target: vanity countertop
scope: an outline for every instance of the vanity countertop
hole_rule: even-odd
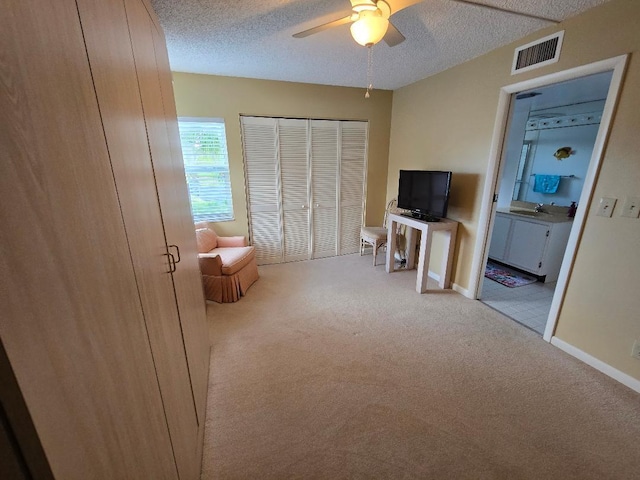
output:
[[[566,213],[557,214],[544,212],[536,212],[532,209],[518,208],[510,207],[512,208],[498,208],[496,212],[500,213],[512,215],[523,219],[527,219],[552,223],[559,223],[572,222],[574,218],[567,217]]]

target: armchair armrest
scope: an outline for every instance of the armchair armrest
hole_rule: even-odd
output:
[[[222,276],[222,261],[218,254],[212,254],[204,253],[204,254],[198,254],[199,266],[202,274],[210,276]]]
[[[244,236],[233,236],[225,237],[219,236],[217,240],[217,246],[222,248],[227,247],[243,247],[248,245]]]

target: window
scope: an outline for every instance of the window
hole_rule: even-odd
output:
[[[225,221],[234,219],[225,128],[223,119],[180,118],[178,122],[185,170],[194,221]]]

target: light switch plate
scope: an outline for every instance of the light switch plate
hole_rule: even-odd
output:
[[[611,217],[617,200],[616,198],[608,197],[602,197],[599,202],[598,209],[596,215],[606,217]]]
[[[622,217],[637,218],[640,214],[640,197],[626,197],[622,210],[621,215]]]

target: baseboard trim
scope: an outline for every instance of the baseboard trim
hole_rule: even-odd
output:
[[[451,288],[456,292],[461,294],[467,298],[473,299],[469,291],[469,290],[466,289],[455,283],[452,283],[452,284]],[[428,276],[436,281],[440,282],[440,275],[430,270],[428,272]]]
[[[551,344],[603,373],[633,390],[640,393],[640,381],[594,357],[564,341],[554,336],[551,340]]]
[[[430,270],[428,272],[428,276],[433,279],[439,282],[440,280],[440,275]]]
[[[474,299],[473,296],[469,290],[459,285],[460,284],[453,283],[452,285],[452,289],[458,293],[459,293],[467,298],[472,299]]]
[[[474,300],[473,296],[470,291],[454,282],[451,286],[451,287],[454,291],[459,293],[459,294],[472,300]]]

